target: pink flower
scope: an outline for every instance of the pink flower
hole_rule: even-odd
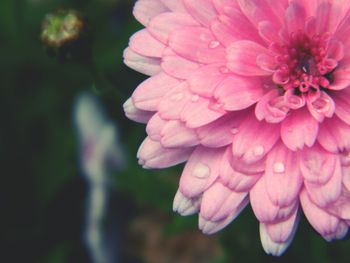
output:
[[[146,168],[163,168],[186,162],[174,202],[174,210],[184,216],[199,212],[199,228],[205,233],[210,234],[226,227],[249,202],[260,224],[260,237],[264,249],[268,254],[281,255],[292,241],[301,210],[314,229],[328,241],[345,237],[350,223],[350,102],[350,1],[310,0],[139,0],[134,7],[134,15],[146,28],[133,35],[124,54],[125,62],[128,66],[151,77],[138,86],[124,106],[126,114],[132,120],[147,123],[147,137],[138,151],[139,163]]]

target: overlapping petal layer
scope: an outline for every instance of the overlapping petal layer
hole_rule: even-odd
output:
[[[131,98],[124,105],[125,112],[130,119],[147,124],[147,136],[138,153],[139,163],[146,168],[163,168],[187,161],[174,202],[173,209],[183,215],[199,213],[199,227],[204,233],[211,234],[221,229],[231,222],[249,202],[260,224],[260,236],[263,247],[268,254],[279,255],[285,251],[293,239],[298,223],[299,216],[302,211],[316,231],[328,241],[345,237],[350,221],[350,82],[350,5],[349,1],[269,0],[137,0],[134,10],[135,17],[146,28],[134,34],[124,54],[125,63],[130,67],[151,77],[137,87]]]

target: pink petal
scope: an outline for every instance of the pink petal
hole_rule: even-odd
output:
[[[187,10],[197,21],[206,26],[208,26],[209,25],[211,20],[217,15],[216,11],[213,5],[211,0],[183,0],[185,6]]]
[[[243,40],[232,43],[227,49],[227,67],[232,71],[240,75],[247,76],[266,76],[271,75],[271,73],[263,69],[257,65],[257,57],[262,54],[268,54],[269,51],[264,47],[254,42],[247,40]]]
[[[232,153],[231,151],[228,147],[221,162],[219,176],[224,185],[228,187],[232,190],[236,192],[248,192],[257,181],[260,178],[261,174],[251,175],[247,175],[239,172],[233,169],[229,161],[228,160],[232,158]]]
[[[263,173],[265,169],[265,158],[253,163],[248,163],[243,159],[239,157],[233,156],[231,160],[230,158],[230,163],[232,167],[234,170],[247,175],[254,175]]]
[[[161,100],[158,106],[158,110],[160,115],[163,119],[180,119],[180,115],[183,108],[187,102],[191,98],[191,94],[188,89],[188,85],[185,81],[180,84],[170,89],[166,94]]]
[[[266,167],[264,175],[266,179],[266,189],[269,196],[272,202],[277,206],[284,207],[289,205],[297,199],[299,192],[303,182],[299,168],[299,159],[297,154],[291,151],[282,144],[284,143],[278,143],[269,153],[266,160]]]
[[[342,181],[343,185],[346,189],[346,190],[350,192],[350,166],[348,166],[342,165],[342,174],[343,176]],[[346,157],[349,158],[349,156]]]
[[[197,145],[199,141],[197,136],[194,130],[186,127],[184,123],[177,120],[169,120],[162,129],[161,132],[161,141],[160,139],[161,144],[165,147],[191,147]]]
[[[287,147],[294,151],[298,149],[302,149],[306,145],[310,147],[313,145],[317,137],[318,131],[318,123],[309,113],[306,109],[300,109],[291,112],[289,116],[282,122],[281,129],[281,137],[283,141]]]
[[[289,239],[285,242],[279,243],[273,241],[267,231],[266,225],[262,223],[260,223],[260,229],[259,227],[260,233],[260,237],[263,248],[266,253],[275,256],[279,256],[283,254],[289,246],[293,239],[295,230],[291,234]]]
[[[303,5],[300,5],[295,2],[291,2],[287,9],[286,8],[285,17],[285,23],[289,34],[294,34],[299,31],[303,30],[304,28],[306,17],[305,9],[304,9]]]
[[[152,35],[157,39],[167,45],[169,38],[170,34],[176,30],[188,26],[198,26],[199,24],[189,15],[185,13],[178,13],[168,12],[157,16],[152,20],[147,28]]]
[[[221,62],[225,61],[225,57],[226,55],[225,50],[212,34],[210,30],[200,27],[183,27],[175,31],[170,35],[169,46],[177,53],[185,58],[193,61],[202,63],[207,64]]]
[[[340,196],[335,202],[331,204],[326,208],[328,212],[342,219],[347,220],[349,221],[350,219],[350,201],[349,203],[350,197],[350,192],[346,189],[343,186],[342,192]]]
[[[180,79],[186,79],[194,74],[192,73],[197,70],[200,66],[199,64],[191,61],[179,56],[175,55],[170,55],[172,56],[164,56],[162,60],[161,66],[164,71],[165,72],[170,75]]]
[[[151,76],[156,74],[160,72],[161,71],[160,62],[160,58],[145,57],[138,54],[133,51],[129,48],[125,48],[123,55],[124,59],[124,63],[129,67],[143,74]]]
[[[256,102],[263,96],[264,92],[261,79],[257,78],[249,77],[243,77],[231,74],[216,87],[214,95],[220,104],[223,104],[223,109],[231,111],[241,110],[247,108]]]
[[[336,117],[331,118],[333,119],[328,119],[321,124],[320,127],[318,137],[318,142],[327,150],[331,152],[338,153],[350,148],[350,126],[341,120]]]
[[[205,234],[213,234],[219,231],[225,227],[234,220],[241,211],[234,211],[234,212],[224,219],[219,221],[212,221],[204,219],[200,214],[199,216],[199,229]],[[245,204],[240,207],[242,211],[247,203],[243,203]]]
[[[162,3],[170,10],[176,12],[180,12],[184,13],[187,12],[182,1],[166,0],[161,0]]]
[[[146,29],[142,29],[133,35],[130,39],[129,43],[129,47],[135,52],[143,56],[150,57],[162,57],[162,54],[165,48],[165,45],[157,40],[152,36],[150,34]]]
[[[263,120],[264,120],[269,123],[278,123],[282,121],[286,118],[288,111],[289,111],[288,102],[284,102],[285,98],[279,95],[279,93],[277,89],[272,89],[272,90],[264,95],[258,102],[255,108],[255,114],[258,120],[262,121]]]
[[[180,191],[189,198],[193,198],[197,197],[204,192],[207,188],[211,186],[218,176],[219,174],[219,165],[225,149],[222,148],[218,149],[212,149],[200,146],[197,146],[195,150],[187,162],[181,176],[180,183]]]
[[[350,95],[350,93],[348,93],[348,89],[341,91],[332,93],[332,98],[334,101],[336,106],[336,110],[335,112],[338,117],[342,120],[349,125],[350,125],[350,101],[347,99]]]
[[[235,113],[231,113],[227,114],[220,118],[208,124],[197,129],[198,138],[200,139],[200,143],[205,146],[209,147],[214,148],[225,146],[232,143],[233,137],[236,132],[237,126],[238,128],[244,118],[244,113],[239,112]]]
[[[334,233],[323,236],[328,242],[339,239],[343,239],[347,234],[349,226],[348,228],[348,226],[344,221],[340,221],[338,225],[337,229]]]
[[[133,10],[133,13],[135,17],[139,22],[145,26],[147,26],[152,18],[164,12],[168,11],[168,10],[165,5],[161,4],[158,0],[140,0],[136,2],[136,3]]]
[[[295,211],[288,219],[278,222],[269,224],[264,224],[266,229],[267,233],[273,242],[278,243],[284,243],[288,242],[292,237],[293,239],[297,227],[299,222],[299,218],[298,207],[296,207]]]
[[[213,20],[211,24],[211,29],[213,33],[216,37],[223,45],[227,47],[232,43],[239,40],[251,40],[258,43],[263,43],[263,42],[258,35],[255,27],[250,24],[246,17],[238,10],[234,9],[230,9],[226,15],[221,15],[216,18],[218,19]],[[241,30],[241,28],[245,28],[245,30]]]
[[[161,139],[161,131],[167,122],[167,121],[162,119],[157,112],[150,119],[147,124],[146,129],[147,135],[154,141],[160,141]]]
[[[335,69],[335,70],[332,74],[333,81],[329,87],[329,89],[334,90],[342,90],[350,86],[350,67],[339,67]]]
[[[228,75],[224,72],[226,67],[221,64],[210,64],[202,67],[197,70],[191,72],[191,74],[188,79],[189,87],[191,91],[202,96],[206,97],[211,98],[217,85]]]
[[[270,124],[263,121],[259,121],[255,119],[255,116],[250,115],[244,120],[238,129],[238,133],[233,137],[232,148],[233,155],[236,157],[242,158],[242,160],[248,164],[256,162],[260,160],[267,154],[277,141],[280,137],[278,125]]]
[[[202,200],[200,209],[200,213],[201,217],[207,220],[214,221],[220,221],[226,218],[235,211],[240,212],[242,204],[247,205],[247,193],[237,193],[231,190],[223,185],[219,182],[215,182],[213,185],[204,192]]]
[[[260,0],[237,0],[238,4],[239,4],[242,11],[253,24],[257,26],[259,22],[266,20],[270,21],[275,24],[279,26],[282,24],[282,19],[281,14],[283,14],[287,5],[287,1],[283,0],[282,1]]]
[[[265,21],[267,20],[260,22],[259,21],[258,28],[259,34],[262,39],[267,43],[270,44],[274,43],[278,43],[281,41],[280,38],[278,30],[274,24],[269,21]]]
[[[316,144],[311,148],[305,148],[301,151],[300,158],[300,169],[302,174],[304,178],[307,182],[321,185],[327,183],[333,175],[335,167],[336,161],[338,159],[337,155],[327,152],[323,148]]]
[[[211,101],[205,98],[201,97],[194,93],[189,101],[185,104],[183,109],[181,113],[181,120],[184,121],[189,128],[197,128],[208,124],[216,120],[226,114],[226,112],[220,108],[216,109],[214,104],[213,107]]]
[[[331,39],[328,44],[327,51],[327,57],[334,59],[338,61],[342,60],[343,59],[345,54],[344,55],[345,49],[344,51],[344,46],[341,41],[335,39]]]
[[[154,141],[147,137],[143,142],[140,147],[138,151],[137,156],[139,160],[139,164],[143,166],[143,168],[164,168],[176,165],[183,162],[187,160],[191,154],[194,148],[165,148],[158,142]]]
[[[296,201],[290,205],[286,207],[280,207],[273,204],[267,192],[266,187],[266,183],[265,178],[263,175],[259,180],[253,187],[250,192],[250,200],[253,211],[255,215],[260,222],[267,223],[271,223],[285,219],[290,217],[294,212],[298,203]]]
[[[178,212],[180,215],[185,216],[191,215],[197,213],[199,210],[201,199],[194,199],[188,198],[182,194],[180,190],[178,190],[175,196],[173,203],[173,210],[174,212]]]
[[[162,72],[146,80],[139,85],[134,92],[132,96],[133,102],[137,108],[143,110],[152,111],[156,111],[159,104],[161,100],[169,90],[175,86],[180,84],[180,81]]]
[[[139,109],[135,107],[134,103],[133,103],[131,98],[129,98],[123,105],[123,107],[125,114],[128,118],[137,122],[143,123],[147,123],[149,120],[154,114],[154,112],[152,112],[140,110]]]
[[[339,223],[339,219],[320,208],[314,203],[313,202],[308,195],[307,191],[305,189],[301,192],[300,196],[300,200],[302,207],[304,213],[306,217],[315,230],[323,236],[326,236],[335,232],[337,229]]]
[[[239,9],[239,6],[237,2],[236,1],[228,0],[212,0],[214,6],[218,12],[223,14],[227,12],[227,9],[231,10],[232,9]]]
[[[330,118],[332,117],[335,111],[335,104],[333,100],[329,95],[322,91],[321,91],[319,97],[318,95],[316,99],[310,99],[310,96],[307,100],[307,106],[310,113],[318,122],[322,122],[323,121],[325,117]]]
[[[305,187],[310,197],[313,201],[315,203],[320,207],[324,207],[337,200],[341,194],[342,180],[342,172],[339,158],[337,158],[335,164],[332,176],[326,183],[322,184],[317,184],[305,181]]]

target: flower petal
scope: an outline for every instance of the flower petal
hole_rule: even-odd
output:
[[[281,137],[283,141],[287,147],[294,151],[298,149],[302,149],[306,145],[310,147],[313,145],[317,137],[318,131],[318,123],[309,113],[306,109],[300,109],[291,112],[289,116],[282,122],[281,129]]]
[[[204,64],[217,63],[225,61],[225,57],[226,55],[225,50],[212,34],[210,30],[202,27],[181,27],[183,28],[174,31],[170,36],[169,42],[169,46],[177,53],[187,59],[197,62],[204,63]]]
[[[211,0],[183,0],[185,6],[187,10],[197,21],[206,26],[208,26],[209,25],[211,20],[216,17],[217,14]]]
[[[334,172],[336,160],[338,157],[334,154],[327,152],[317,144],[310,148],[305,148],[301,151],[300,158],[300,169],[305,181],[316,184],[324,184],[329,181],[332,176]]]
[[[253,187],[250,192],[250,200],[253,211],[258,220],[263,223],[271,223],[285,219],[290,217],[294,212],[298,203],[294,201],[291,205],[284,207],[280,207],[273,204],[267,192],[266,187],[266,180],[263,175],[259,180]]]
[[[228,160],[232,159],[232,153],[228,146],[220,166],[220,170],[219,174],[220,178],[224,185],[228,187],[232,190],[236,192],[246,192],[250,190],[260,177],[261,173],[253,175],[249,174],[249,175],[241,173],[233,169],[233,168]]]
[[[136,2],[133,10],[133,14],[138,21],[145,26],[147,26],[152,18],[164,12],[168,11],[168,8],[157,0],[140,0]]]
[[[126,48],[124,51],[123,55],[124,59],[124,63],[129,67],[143,74],[151,76],[156,74],[160,72],[161,71],[160,62],[161,62],[159,58],[147,57],[138,54],[131,50],[130,48]]]
[[[260,233],[260,237],[263,248],[266,253],[275,256],[279,256],[283,254],[289,246],[294,237],[294,233],[292,232],[293,233],[287,241],[287,242],[278,243],[273,241],[267,231],[266,225],[262,223],[260,223],[260,229],[259,227]]]
[[[229,113],[218,119],[208,124],[197,129],[197,133],[201,144],[208,147],[215,148],[225,146],[232,143],[233,137],[236,133],[236,130],[244,119],[244,113],[240,112],[235,113]]]
[[[212,221],[220,221],[226,218],[230,215],[235,211],[240,212],[242,204],[247,205],[247,193],[238,193],[233,191],[219,182],[216,182],[204,192],[201,204],[200,210],[200,214],[204,219]]]
[[[150,23],[147,29],[153,36],[164,44],[168,44],[170,34],[174,31],[183,27],[188,26],[200,26],[189,14],[183,13],[179,13],[167,12],[153,18]]]
[[[266,160],[266,166],[264,175],[266,179],[266,189],[269,196],[272,202],[277,206],[284,207],[289,205],[297,199],[299,192],[303,182],[299,168],[299,159],[298,154],[291,151],[282,144],[284,143],[278,143],[269,153]]]
[[[223,148],[216,149],[212,149],[200,146],[197,146],[193,153],[187,162],[181,176],[180,183],[180,191],[189,198],[193,198],[197,197],[204,192],[207,188],[211,186],[218,176],[219,174],[219,165],[225,149]]]
[[[271,72],[262,69],[257,63],[257,57],[262,54],[267,54],[270,52],[266,48],[254,42],[247,40],[243,40],[232,43],[227,49],[227,67],[232,71],[240,75],[247,76],[266,76],[271,75]]]
[[[184,123],[178,120],[169,120],[165,125],[161,131],[161,139],[160,141],[163,146],[168,147],[191,147],[197,145],[199,141],[197,135],[194,130],[187,127],[186,127]]]
[[[140,147],[138,151],[137,156],[139,160],[139,164],[143,166],[143,168],[164,168],[176,165],[183,162],[187,160],[191,154],[194,148],[166,148],[162,146],[159,142],[154,141],[147,137],[143,142]]]
[[[140,84],[136,89],[132,95],[133,102],[136,107],[142,110],[151,111],[156,111],[159,104],[161,100],[170,89],[180,84],[180,81],[162,72],[149,78]]]
[[[123,105],[123,107],[125,114],[128,118],[137,122],[143,123],[147,123],[149,120],[154,114],[154,112],[140,110],[137,108],[135,106],[131,98],[129,98]]]
[[[305,190],[301,191],[300,198],[301,205],[304,213],[306,217],[310,223],[317,232],[323,236],[326,236],[335,232],[337,229],[339,223],[339,219],[337,217],[330,214],[323,209],[317,206],[310,198],[306,190],[304,189]]]
[[[153,37],[147,30],[148,29],[142,29],[134,34],[130,39],[129,43],[129,47],[135,52],[143,56],[150,57],[158,57],[158,58],[162,57],[162,54],[166,46],[162,43]]]
[[[255,103],[263,96],[264,92],[261,79],[257,78],[237,76],[238,75],[231,75],[224,80],[216,87],[214,95],[220,104],[223,104],[223,108],[226,110],[233,111],[241,110],[247,108]]]
[[[278,126],[280,125],[273,124],[269,124],[263,121],[256,120],[254,115],[250,114],[242,123],[238,129],[237,134],[233,137],[232,148],[233,156],[242,158],[247,164],[256,162],[260,160],[267,154],[277,141],[280,136]]]
[[[174,198],[173,205],[173,210],[174,212],[178,212],[180,215],[185,216],[191,215],[196,213],[199,211],[200,203],[201,199],[194,199],[188,198],[182,194],[180,190],[178,190]]]
[[[228,74],[224,72],[226,67],[221,64],[210,64],[202,67],[197,70],[191,72],[191,74],[187,80],[189,84],[189,88],[192,92],[200,95],[205,97],[212,98],[214,91],[217,86]]]
[[[337,118],[338,117],[333,117],[332,119],[328,119],[323,122],[320,126],[318,137],[318,141],[322,146],[324,148],[328,151],[335,153],[341,152],[347,150],[345,149],[350,149],[350,126]]]
[[[199,67],[200,69],[200,64],[194,62],[177,55],[170,55],[166,56],[163,56],[161,66],[164,71],[165,72],[170,75],[176,78],[183,79],[187,79],[187,78],[192,76],[194,71],[196,71]]]
[[[181,120],[185,122],[188,127],[193,128],[197,128],[208,124],[216,120],[222,116],[226,114],[226,112],[220,108],[216,109],[215,105],[211,105],[212,103],[211,101],[205,98],[199,96],[195,94],[196,95],[192,95],[191,100],[187,101],[181,113]]]
[[[313,201],[315,203],[320,207],[324,207],[337,200],[341,194],[342,182],[342,172],[339,158],[337,158],[335,162],[334,169],[331,177],[326,183],[322,184],[318,184],[305,181],[305,187],[310,197]]]

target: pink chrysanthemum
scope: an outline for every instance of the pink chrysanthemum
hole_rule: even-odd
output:
[[[199,228],[205,233],[211,234],[227,226],[249,202],[260,224],[260,236],[265,252],[275,255],[281,255],[293,239],[301,209],[315,230],[328,241],[346,236],[350,219],[350,87],[350,1],[344,0],[145,0],[139,0],[134,7],[134,15],[146,28],[136,33],[124,53],[125,63],[130,67],[151,77],[142,83],[124,105],[126,114],[132,120],[147,123],[147,137],[138,151],[139,163],[146,168],[163,168],[187,161],[174,202],[174,210],[183,215],[199,213]]]

